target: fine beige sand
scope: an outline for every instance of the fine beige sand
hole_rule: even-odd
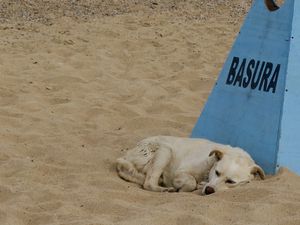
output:
[[[189,136],[239,29],[250,2],[242,0],[180,1],[165,0],[149,1],[134,0],[76,1],[19,1],[8,0],[0,2],[0,153],[0,225],[7,225],[184,225],[300,225],[300,177],[283,168],[279,174],[262,181],[256,181],[244,186],[208,196],[201,196],[194,193],[155,193],[144,190],[134,184],[126,182],[118,177],[115,168],[115,160],[141,139],[154,135]]]

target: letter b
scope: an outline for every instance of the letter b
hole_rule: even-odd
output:
[[[226,83],[227,85],[231,85],[234,81],[236,75],[236,71],[239,63],[239,59],[238,57],[234,57],[231,64],[229,72],[227,78]]]

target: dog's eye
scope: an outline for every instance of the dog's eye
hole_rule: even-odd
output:
[[[218,177],[220,176],[220,172],[216,170],[215,173]]]
[[[231,184],[235,184],[236,182],[230,179],[228,179],[227,178],[226,183]]]

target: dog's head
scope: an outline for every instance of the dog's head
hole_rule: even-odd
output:
[[[248,183],[252,180],[258,175],[262,179],[266,178],[263,169],[257,165],[255,163],[248,153],[239,148],[233,148],[229,146],[227,148],[221,149],[217,149],[210,152],[209,157],[215,157],[216,160],[214,164],[209,173],[209,179],[207,184],[203,187],[202,193],[207,195],[222,190],[235,187],[243,184]]]

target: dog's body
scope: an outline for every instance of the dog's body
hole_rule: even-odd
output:
[[[248,182],[253,179],[256,172],[264,179],[264,174],[261,168],[254,163],[249,154],[239,148],[234,148],[230,146],[216,143],[203,139],[180,138],[176,137],[160,136],[145,139],[138,143],[136,147],[128,151],[125,156],[117,159],[117,169],[119,176],[128,181],[142,185],[146,190],[157,191],[183,191],[188,192],[196,190],[202,182],[206,183],[203,189],[203,194],[210,194],[218,190],[225,189],[229,187],[237,186],[238,184]]]

